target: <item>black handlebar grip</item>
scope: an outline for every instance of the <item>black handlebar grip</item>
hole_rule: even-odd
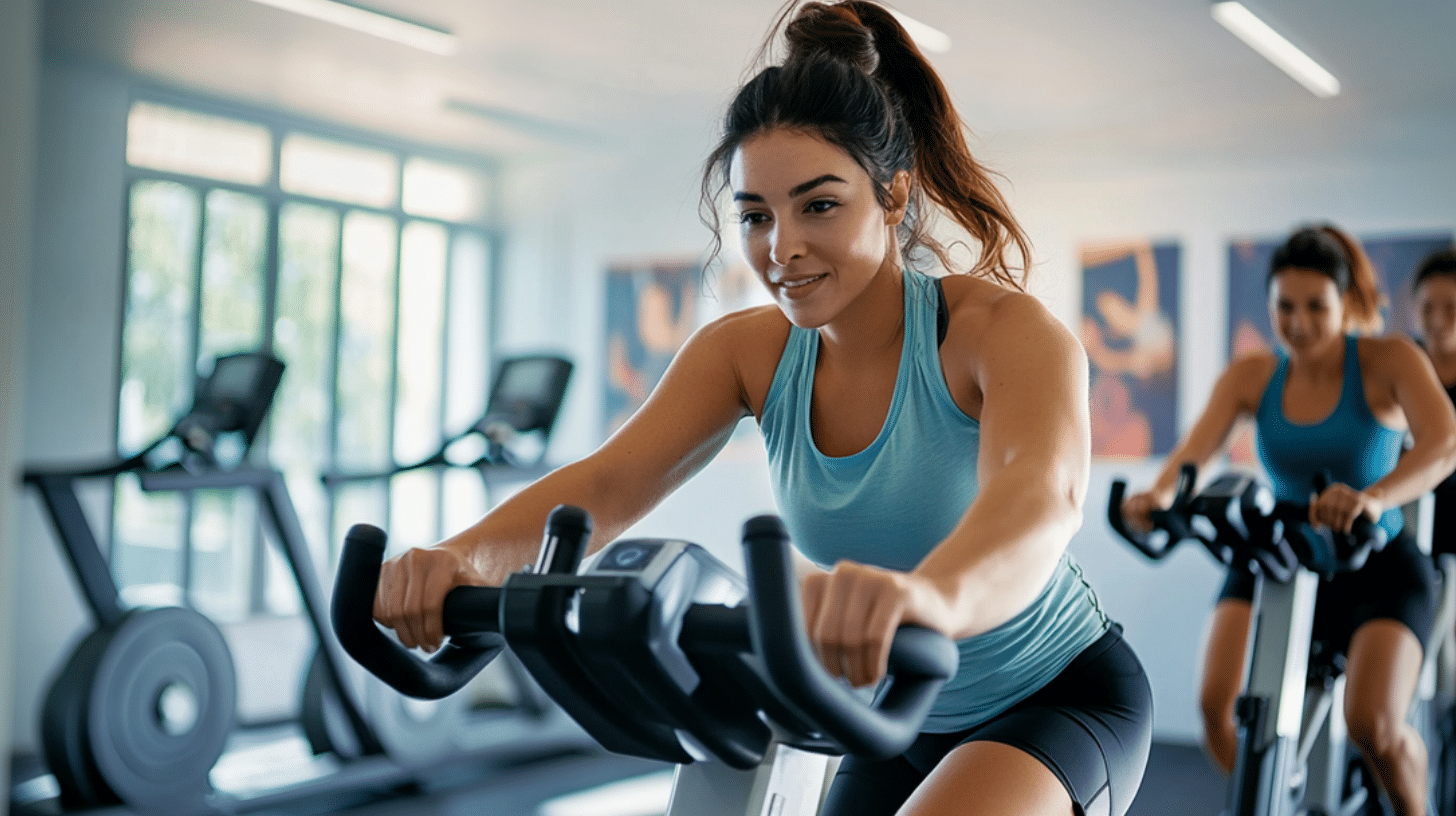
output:
[[[583,509],[569,505],[557,505],[548,516],[543,539],[533,571],[538,574],[574,574],[579,567],[592,531],[591,516]]]
[[[810,647],[791,561],[787,531],[778,516],[760,516],[749,520],[743,528],[743,544],[751,604],[749,618],[751,640],[772,685],[787,703],[806,717],[825,737],[849,753],[882,759],[902,752],[914,741],[942,685],[958,668],[959,654],[953,640],[921,627],[902,627],[892,647],[897,671],[877,706],[869,706],[825,670]]]
[[[441,699],[463,687],[498,654],[502,647],[499,638],[484,641],[476,639],[466,644],[453,639],[429,660],[423,660],[385,635],[373,621],[373,607],[387,541],[386,534],[379,528],[364,524],[355,524],[346,536],[337,573],[331,607],[332,622],[341,646],[357,662],[389,686],[408,696],[423,699]],[[499,608],[499,589],[472,587],[455,589],[451,595],[466,589],[476,591],[475,602],[492,609]]]
[[[1139,533],[1132,530],[1122,512],[1127,483],[1121,479],[1113,480],[1110,490],[1108,509],[1108,520],[1111,528],[1151,560],[1160,560],[1168,556],[1182,540],[1189,538],[1202,538],[1195,534],[1188,521],[1186,509],[1191,500],[1197,477],[1197,467],[1191,463],[1184,463],[1179,470],[1173,502],[1167,510],[1154,510],[1151,514],[1153,529],[1164,531],[1168,535],[1161,547],[1153,545],[1151,533]]]
[[[1113,530],[1151,560],[1160,560],[1169,554],[1177,542],[1170,538],[1159,548],[1151,543],[1152,535],[1135,532],[1127,523],[1122,510],[1127,484],[1125,480],[1113,480],[1110,491],[1107,515],[1108,521]]]

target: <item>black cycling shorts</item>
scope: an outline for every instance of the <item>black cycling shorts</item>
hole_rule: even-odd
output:
[[[1438,577],[1430,557],[1422,553],[1409,529],[1405,529],[1380,551],[1372,554],[1362,568],[1354,572],[1339,573],[1319,583],[1312,637],[1312,643],[1326,644],[1337,653],[1344,654],[1354,632],[1365,623],[1375,619],[1393,619],[1402,623],[1415,635],[1424,651],[1433,624],[1438,592]],[[1255,583],[1253,573],[1245,567],[1231,567],[1218,600],[1231,599],[1252,601]]]
[[[1079,813],[1088,816],[1124,816],[1141,783],[1151,744],[1153,723],[1151,690],[1141,664],[1116,625],[1079,655],[1043,688],[985,723],[963,731],[947,733],[922,733],[904,754],[887,760],[868,760],[851,756],[843,758],[821,816],[892,816],[945,756],[960,745],[978,740],[1007,744],[1034,756],[1060,779]]]

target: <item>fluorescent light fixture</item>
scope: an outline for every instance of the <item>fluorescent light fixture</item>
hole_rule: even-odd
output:
[[[890,12],[905,29],[918,46],[925,51],[938,54],[948,52],[951,47],[951,38],[945,33],[896,10],[889,8]]]
[[[1228,0],[1212,4],[1212,17],[1252,48],[1320,98],[1329,98],[1339,94],[1340,84],[1337,78],[1236,0]]]
[[[449,31],[341,0],[252,0],[255,2],[303,15],[440,55],[451,55],[458,47],[458,37]]]

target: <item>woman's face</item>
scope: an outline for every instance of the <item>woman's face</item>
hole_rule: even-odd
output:
[[[801,327],[818,328],[832,320],[860,295],[881,269],[897,265],[893,228],[903,218],[909,175],[900,172],[890,190],[897,209],[887,211],[877,201],[872,179],[846,152],[816,136],[801,131],[777,129],[758,134],[744,141],[733,157],[729,177],[749,265],[791,322]]]
[[[1344,333],[1344,312],[1342,299],[1333,279],[1318,271],[1290,267],[1276,273],[1270,282],[1269,293],[1270,318],[1280,341],[1293,355],[1312,354],[1326,349],[1331,341],[1342,340]]]
[[[1456,276],[1440,274],[1432,276],[1424,280],[1417,289],[1416,296],[1421,333],[1428,350],[1450,353],[1456,353]]]

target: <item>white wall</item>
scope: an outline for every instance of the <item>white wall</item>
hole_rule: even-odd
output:
[[[25,461],[56,464],[102,462],[114,456],[114,417],[118,375],[123,225],[123,137],[128,98],[127,84],[114,77],[46,62],[39,75],[39,137],[34,212],[34,261],[24,302],[27,319],[26,352],[21,391],[24,411],[22,454]],[[21,613],[13,630],[17,655],[11,732],[17,750],[37,751],[39,711],[53,671],[92,622],[81,603],[72,575],[61,560],[57,541],[35,497],[27,493],[19,504],[20,545],[17,562],[14,601]]]
[[[18,526],[15,522],[20,496],[18,477],[21,452],[24,384],[23,375],[26,322],[25,300],[31,261],[31,215],[35,154],[37,80],[39,57],[40,8],[38,0],[20,0],[0,4],[0,77],[6,78],[0,85],[0,177],[9,181],[0,187],[0,384],[0,494],[0,789],[9,791],[9,759],[12,742],[12,712],[9,706],[16,655],[13,623],[16,609]],[[8,812],[8,795],[0,799],[0,816]]]

